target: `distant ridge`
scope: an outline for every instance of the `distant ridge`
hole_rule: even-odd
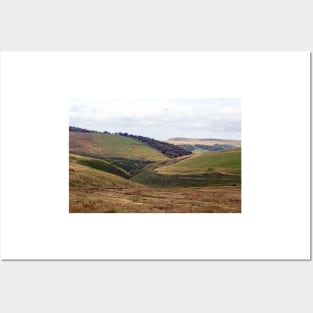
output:
[[[196,149],[198,145],[198,148],[206,148],[204,147],[200,147],[203,146],[214,147],[218,149],[226,149],[234,147],[241,147],[241,140],[226,139],[206,138],[193,138],[173,137],[175,138],[170,138],[166,141],[169,143],[180,146],[190,151],[191,147],[187,147],[190,146],[194,146]]]
[[[192,138],[178,137],[175,137],[167,139],[167,141],[195,141],[193,140],[202,141],[241,141],[239,140],[226,139],[210,138]]]

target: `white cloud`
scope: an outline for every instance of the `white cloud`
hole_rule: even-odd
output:
[[[164,140],[170,137],[217,138],[240,139],[241,122],[240,99],[184,99],[162,100],[102,100],[70,99],[70,125],[102,131],[106,130],[112,132],[127,132]]]

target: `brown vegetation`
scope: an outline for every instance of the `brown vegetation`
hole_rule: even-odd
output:
[[[83,212],[90,213],[94,212],[121,213],[125,212],[158,213],[231,213],[240,213],[241,209],[241,203],[240,188],[236,187],[211,187],[179,188],[155,188],[143,187],[121,188],[109,187],[111,188],[96,189],[98,188],[87,190],[84,187],[82,190],[76,189],[72,189],[70,193],[70,212]]]
[[[241,213],[240,150],[236,149],[217,153],[210,152],[194,155],[186,155],[170,159],[163,154],[138,140],[124,136],[99,133],[92,131],[83,131],[75,129],[69,133],[70,147],[69,166],[69,213]],[[179,150],[165,150],[175,153]]]

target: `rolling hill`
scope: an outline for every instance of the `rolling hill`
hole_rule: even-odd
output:
[[[90,167],[90,163],[81,164],[81,160],[92,162],[93,158],[74,155],[70,155],[69,166],[69,172],[70,176],[69,185],[69,211],[72,213],[122,213],[127,212],[152,213],[238,213],[241,209],[241,203],[240,188],[235,186],[226,186],[216,187],[208,186],[188,188],[182,187],[154,187],[142,185],[114,174],[106,172],[107,168],[98,169]]]
[[[70,154],[70,164],[77,164],[84,165],[90,168],[113,174],[124,178],[130,178],[131,174],[121,167],[119,167],[108,161],[91,157],[87,157],[73,154]]]
[[[241,170],[241,148],[235,148],[237,149],[226,150],[218,152],[206,152],[199,154],[195,154],[189,157],[178,159],[177,162],[169,164],[168,162],[164,165],[159,167],[154,170],[157,172],[163,174],[173,175],[192,174],[221,173],[219,174],[240,174]]]
[[[209,152],[182,157],[167,161],[157,162],[147,166],[138,174],[130,179],[134,181],[146,185],[164,187],[178,187],[213,186],[241,186],[241,149],[237,147],[237,149],[214,152]]]
[[[69,152],[100,157],[114,157],[150,161],[156,161],[167,160],[168,158],[160,152],[134,139],[122,136],[105,133],[101,133],[70,131],[69,134]]]
[[[69,180],[70,189],[81,189],[85,190],[88,186],[88,190],[107,187],[118,186],[132,186],[136,184],[129,180],[122,177],[122,175],[128,176],[123,170],[114,168],[113,165],[111,170],[109,163],[107,168],[98,169],[94,168],[87,163],[83,163],[80,161],[92,161],[92,158],[86,158],[79,156],[74,155],[70,155],[69,163],[70,181]]]
[[[184,155],[174,157],[175,153],[179,155],[182,150],[173,148],[160,142],[147,137],[137,136],[140,140],[128,136],[71,127],[69,134],[69,204],[70,212],[105,212],[109,213],[136,212],[181,212],[241,212],[241,148],[237,148],[228,150]],[[169,147],[169,157],[157,150]]]
[[[218,151],[227,150],[239,147],[241,146],[241,141],[239,140],[235,140],[213,139],[201,139],[185,138],[181,138],[177,137],[179,138],[171,138],[167,140],[167,142],[178,146],[179,147],[184,149],[193,153],[199,153],[207,151]]]

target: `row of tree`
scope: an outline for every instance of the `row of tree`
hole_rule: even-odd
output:
[[[106,131],[100,132],[101,131],[90,130],[83,128],[76,127],[72,126],[69,126],[69,131],[74,132],[92,133],[101,133],[110,134],[110,133]]]

